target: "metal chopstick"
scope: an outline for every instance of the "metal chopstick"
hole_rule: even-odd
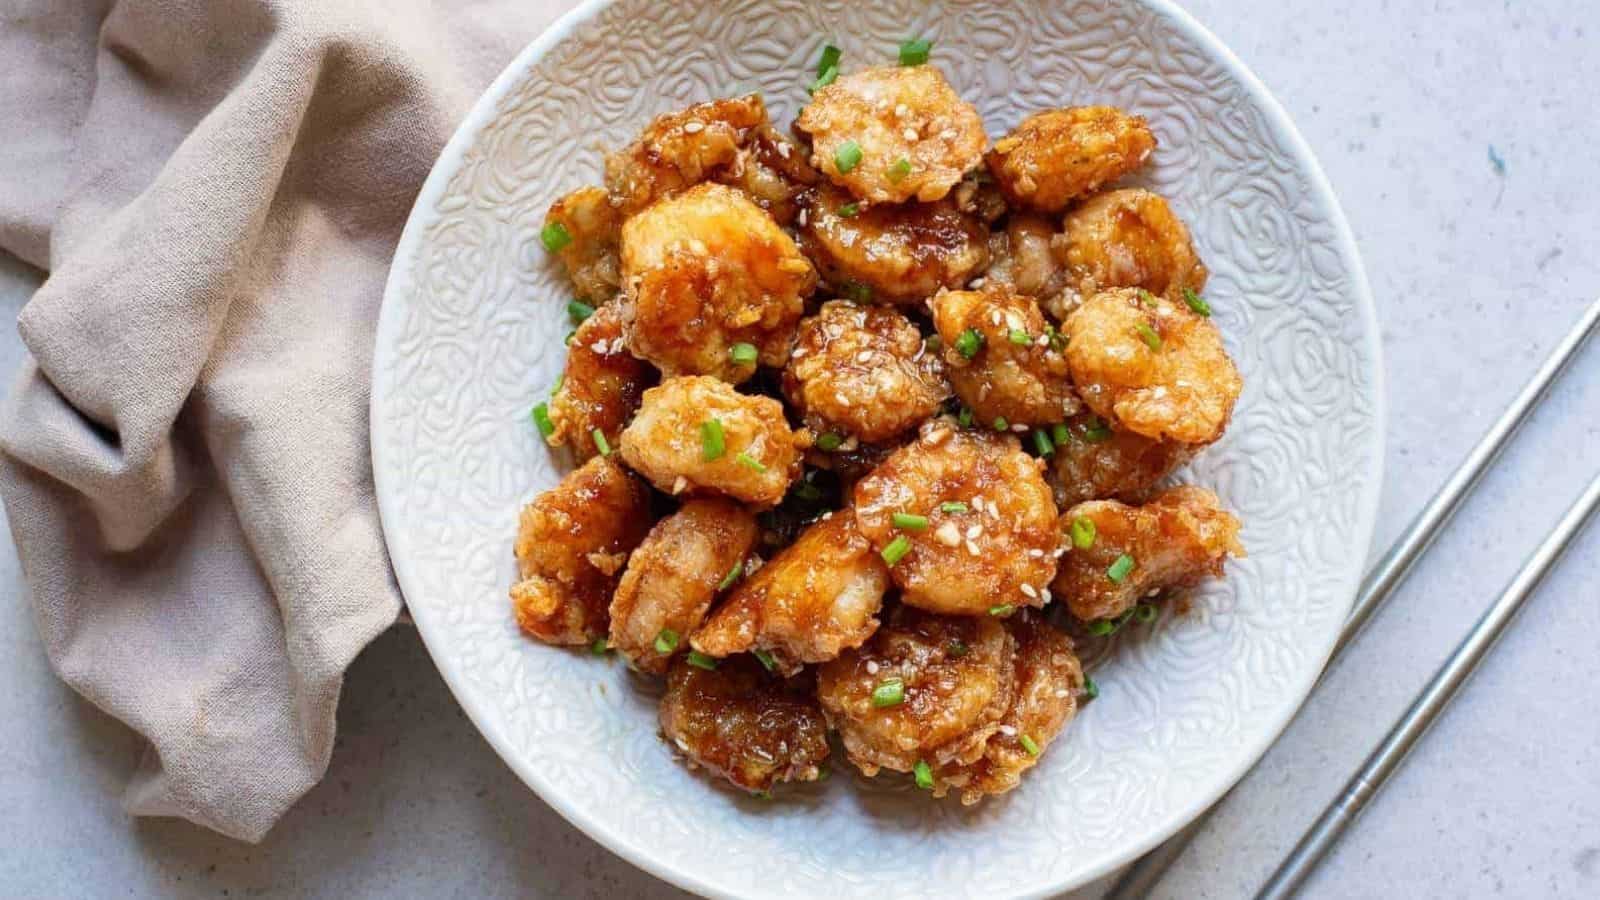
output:
[[[1330,655],[1329,666],[1341,654],[1409,573],[1412,566],[1428,549],[1524,421],[1600,323],[1600,299],[1595,300],[1505,410],[1382,557],[1366,574],[1350,613]],[[1172,837],[1133,863],[1102,900],[1130,900],[1147,896],[1198,833],[1220,801]]]
[[[1293,895],[1336,841],[1405,760],[1406,756],[1455,696],[1553,566],[1600,505],[1600,476],[1598,474],[1447,660],[1333,803],[1328,806],[1256,896],[1258,900],[1285,900]]]

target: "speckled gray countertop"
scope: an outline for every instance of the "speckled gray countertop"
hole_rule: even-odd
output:
[[[1600,122],[1594,97],[1600,78],[1600,7],[1585,0],[1532,4],[1195,0],[1187,5],[1246,61],[1283,102],[1322,161],[1353,225],[1379,305],[1390,399],[1386,483],[1376,546],[1385,547],[1495,417],[1600,287]],[[340,735],[327,778],[258,847],[239,844],[179,821],[127,819],[118,798],[139,749],[130,733],[78,699],[51,677],[31,619],[13,548],[0,544],[0,892],[8,896],[261,896],[660,897],[681,895],[607,853],[551,812],[502,764],[459,711],[412,630],[398,628],[375,642],[351,668],[339,714]],[[1600,674],[1600,527],[1580,541],[1457,702],[1307,886],[1308,897],[1600,897],[1600,717],[1589,699]],[[1337,790],[1600,464],[1600,344],[1584,354],[1406,586],[1337,665],[1278,744],[1234,792],[1160,888],[1161,898],[1230,898],[1249,895]],[[0,311],[13,318],[40,275],[0,259]],[[0,369],[13,372],[22,356],[14,328],[0,329]]]

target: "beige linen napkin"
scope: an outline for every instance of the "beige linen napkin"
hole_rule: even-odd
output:
[[[0,484],[45,647],[58,674],[85,697],[145,736],[149,747],[124,801],[132,814],[180,816],[233,836],[254,841],[326,771],[344,668],[400,611],[374,504],[366,427],[373,331],[391,253],[417,190],[450,132],[494,75],[570,2],[511,0],[435,4],[420,0],[0,0],[0,246],[50,273],[17,323],[33,359],[17,379],[0,420]]]

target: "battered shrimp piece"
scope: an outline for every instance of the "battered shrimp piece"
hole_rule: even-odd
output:
[[[1143,596],[1167,589],[1189,587],[1208,577],[1220,577],[1226,556],[1245,556],[1238,538],[1240,520],[1221,508],[1219,498],[1207,489],[1184,485],[1166,490],[1145,506],[1130,506],[1110,500],[1084,502],[1067,510],[1059,520],[1070,550],[1063,558],[1053,586],[1076,617],[1085,621],[1119,616],[1132,608]],[[1093,535],[1090,547],[1080,547],[1086,535]]]
[[[658,713],[662,734],[690,760],[748,792],[767,791],[777,782],[818,780],[829,751],[825,718],[804,684],[787,682],[766,672],[753,657],[740,656],[721,661],[714,669],[699,668],[680,656],[672,665]]]
[[[555,431],[547,438],[550,445],[568,445],[578,461],[586,461],[599,452],[594,436],[596,429],[602,433],[608,446],[615,446],[625,425],[638,408],[643,391],[655,381],[655,373],[651,367],[629,354],[624,347],[622,314],[619,305],[609,304],[599,308],[579,326],[571,342],[562,379],[549,404],[549,415]]]
[[[779,367],[787,360],[794,329],[803,312],[803,300],[815,288],[816,274],[790,237],[768,215],[738,191],[718,184],[702,184],[633,216],[623,225],[621,247],[628,317],[626,333],[629,350],[669,374],[707,374],[736,383],[755,373],[755,361],[735,358],[731,351],[738,342],[755,346],[760,362]]]
[[[1244,383],[1225,349],[1219,332],[1211,321],[1170,300],[1139,289],[1115,289],[1094,295],[1068,317],[1064,325],[1069,340],[1067,355],[1073,381],[1086,406],[1119,428],[1154,439],[1207,445],[1222,435]]]
[[[1063,508],[1092,499],[1114,498],[1126,502],[1141,502],[1155,486],[1196,454],[1198,447],[1171,441],[1158,441],[1130,432],[1112,429],[1093,413],[1082,413],[1066,422],[1069,440],[1056,444],[1051,461],[1052,482],[1058,506]]]
[[[1002,192],[1013,205],[1048,213],[1061,212],[1072,201],[1142,166],[1158,143],[1143,117],[1130,115],[1112,106],[1091,106],[1042,111],[1027,117],[1009,134],[998,141],[985,159]]]
[[[740,569],[760,532],[754,515],[735,502],[720,498],[691,498],[676,512],[656,524],[631,556],[610,605],[610,644],[641,671],[663,674],[673,653],[687,645],[685,639],[701,624],[723,581]]]
[[[753,650],[761,651],[779,673],[794,674],[803,664],[833,660],[844,649],[860,646],[878,627],[877,615],[889,580],[887,568],[872,546],[857,531],[852,514],[847,510],[829,514],[805,530],[798,539],[741,582],[692,639],[694,648],[716,658]]]
[[[949,378],[957,396],[972,409],[979,424],[1003,430],[1011,426],[1046,425],[1061,422],[1082,408],[1073,388],[1060,338],[1047,323],[1036,301],[1002,286],[981,291],[943,291],[930,301],[934,324],[942,340]]]
[[[714,175],[714,180],[741,190],[780,224],[787,226],[794,222],[800,208],[798,200],[802,193],[820,180],[820,175],[806,161],[805,153],[769,125],[761,125],[750,132],[745,146],[738,152],[732,165]]]
[[[964,805],[972,805],[986,795],[1000,795],[1018,786],[1025,770],[1030,769],[1075,713],[1077,697],[1083,685],[1082,671],[1070,638],[1029,611],[1008,621],[1006,626],[1017,643],[1014,658],[1016,688],[1015,697],[996,731],[988,737],[981,757],[972,763],[946,765],[934,770],[932,792],[938,798],[951,791],[958,792]]]
[[[936,413],[950,392],[938,354],[928,350],[919,329],[900,313],[885,308],[864,306],[832,300],[800,324],[797,340],[783,379],[783,394],[803,416],[806,425],[816,432],[855,437],[866,442],[883,442],[909,430]]]
[[[1018,213],[1008,219],[1004,230],[995,232],[989,242],[991,263],[984,275],[986,287],[1009,286],[1014,292],[1035,298],[1048,308],[1068,285],[1068,273],[1052,246],[1059,234],[1049,219],[1036,214]]]
[[[547,212],[546,227],[558,226],[570,240],[557,252],[579,296],[602,304],[618,294],[621,279],[618,247],[621,221],[618,211],[609,202],[606,192],[598,187],[585,186],[558,199]]]
[[[935,420],[924,425],[917,440],[895,451],[878,468],[855,484],[853,499],[858,528],[877,550],[889,553],[891,578],[902,589],[902,602],[934,612],[956,615],[1004,614],[1021,606],[1042,606],[1049,598],[1048,584],[1056,571],[1053,553],[1059,543],[1055,527],[1056,507],[1041,471],[1043,464],[1024,453],[1012,436],[957,429],[949,420]],[[925,523],[895,525],[896,514],[925,517]]]
[[[628,554],[641,542],[649,526],[649,492],[639,480],[607,457],[595,457],[522,509],[514,551],[521,579],[511,587],[510,594],[517,623],[525,633],[551,644],[588,644],[607,631],[607,605]]]
[[[812,137],[812,163],[824,175],[863,201],[899,203],[914,199],[929,202],[944,198],[964,174],[978,166],[988,142],[978,111],[954,92],[939,70],[929,65],[876,67],[841,77],[816,92],[799,116],[794,127]]]
[[[764,509],[778,504],[801,468],[801,439],[787,425],[781,403],[771,398],[740,394],[726,383],[705,375],[672,378],[645,392],[638,413],[622,433],[619,444],[622,460],[661,490],[674,495],[719,493]]]
[[[989,738],[996,733],[1016,697],[1015,640],[997,617],[936,616],[901,605],[892,612],[887,623],[864,645],[820,666],[817,673],[817,696],[830,725],[838,730],[850,759],[866,776],[876,775],[881,768],[911,772],[920,761],[932,766],[971,764],[981,758]]]
[[[1139,287],[1156,294],[1177,298],[1185,288],[1201,293],[1209,274],[1195,251],[1189,232],[1162,197],[1144,189],[1122,189],[1095,195],[1066,215],[1063,232],[1056,249],[1071,272],[1072,284],[1080,296],[1089,297],[1101,290],[1116,287]]]
[[[902,304],[920,302],[942,287],[961,287],[988,262],[988,229],[977,217],[960,212],[950,199],[927,204],[863,204],[836,187],[820,188],[808,206],[800,235],[802,248],[829,284],[842,291],[868,288],[873,299]]]
[[[759,93],[696,104],[680,111],[664,114],[651,121],[634,142],[605,158],[605,186],[623,219],[731,168],[755,131],[768,124],[767,113]]]

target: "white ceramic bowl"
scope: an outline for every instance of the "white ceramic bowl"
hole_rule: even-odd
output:
[[[504,759],[546,802],[607,847],[658,876],[704,894],[749,897],[1038,895],[1070,888],[1102,875],[1167,837],[1213,801],[1257,759],[1296,710],[1319,672],[1353,596],[1374,524],[1381,463],[1382,388],[1375,316],[1348,227],[1312,154],[1268,91],[1208,32],[1168,2],[960,2],[825,0],[591,0],[540,37],[493,83],[448,145],[421,192],[395,257],[378,330],[371,415],[374,465],[385,535],[399,583],[432,655],[465,710]],[[906,35],[935,38],[934,60],[998,136],[1033,108],[1108,102],[1147,116],[1162,144],[1143,180],[1173,200],[1213,272],[1207,294],[1248,385],[1228,434],[1183,476],[1217,490],[1243,520],[1248,557],[1195,597],[1192,613],[1123,632],[1110,647],[1084,648],[1101,691],[1015,792],[972,808],[932,801],[900,778],[860,779],[841,761],[827,784],[781,791],[773,803],[742,798],[687,770],[657,737],[654,692],[617,662],[539,645],[518,635],[507,601],[517,509],[560,476],[527,419],[562,367],[568,285],[537,239],[544,211],[556,196],[600,177],[601,147],[623,144],[655,113],[755,86],[762,90],[778,122],[792,120],[825,40],[843,47],[846,70],[890,61]]]

